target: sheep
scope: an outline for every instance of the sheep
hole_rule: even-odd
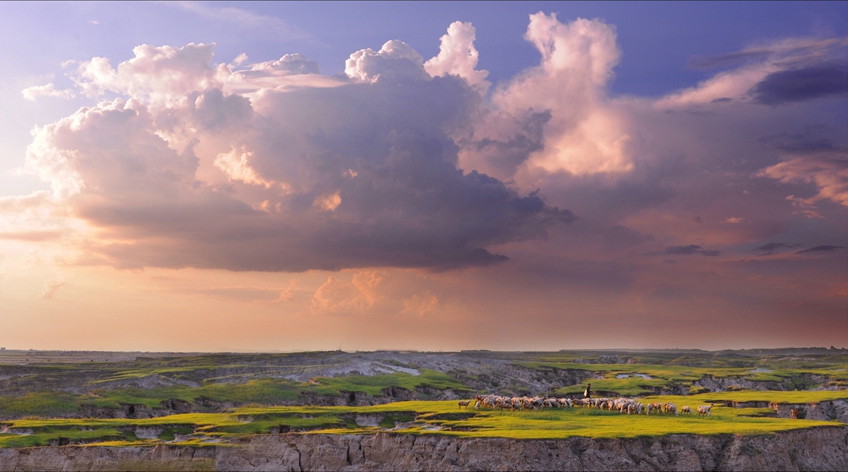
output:
[[[798,419],[798,414],[800,410],[801,409],[790,409],[791,417],[791,419]]]
[[[511,401],[513,405],[513,409],[518,410],[523,410],[524,406],[522,399],[519,397],[513,397],[512,396]]]
[[[648,415],[650,415],[651,411],[654,411],[658,413],[662,413],[662,407],[661,403],[653,402],[648,405],[647,414]]]
[[[459,409],[463,409],[461,408],[464,407],[467,409],[469,404],[470,404],[471,400],[466,400],[462,401],[459,401],[458,404],[459,405]]]
[[[676,416],[680,415],[675,404],[671,403],[667,403],[663,405],[663,411],[666,413],[672,413]]]
[[[691,408],[687,405],[686,406],[682,406],[680,411],[682,415],[684,413],[692,414],[692,412]]]
[[[496,403],[499,410],[502,411],[505,409],[513,410],[514,406],[511,399],[503,398],[498,398]]]
[[[711,409],[714,405],[712,402],[710,405],[706,405],[700,406],[697,409],[699,416],[703,415],[707,416],[711,416]]]

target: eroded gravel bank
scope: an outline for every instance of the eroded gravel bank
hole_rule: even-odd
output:
[[[456,438],[435,435],[431,436],[396,435],[383,433],[372,435],[305,435],[293,434],[257,436],[245,439],[230,446],[188,447],[167,446],[149,447],[42,447],[0,450],[0,471],[119,470],[215,470],[237,471],[330,470],[402,470],[406,471],[497,470],[581,471],[592,470],[749,470],[848,470],[848,427],[825,427],[782,432],[774,435],[747,437],[728,435],[707,436],[679,435],[652,438],[614,439],[514,440],[498,438]]]

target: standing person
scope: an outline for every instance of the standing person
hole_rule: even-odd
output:
[[[586,388],[584,392],[584,398],[591,398],[591,383],[588,383]]]

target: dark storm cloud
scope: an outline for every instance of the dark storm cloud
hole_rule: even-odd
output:
[[[779,71],[768,75],[751,89],[750,93],[756,101],[763,104],[772,105],[809,100],[827,96],[848,94],[848,66],[841,64],[821,64],[798,69]]]
[[[845,38],[829,38],[825,39],[803,38],[793,38],[725,54],[706,56],[693,56],[688,62],[688,67],[695,69],[741,68],[749,65],[770,62],[782,65],[784,69],[788,67],[795,68],[802,64],[837,58],[842,61],[846,42]]]
[[[820,125],[806,125],[803,131],[796,133],[783,132],[764,136],[759,141],[772,145],[777,149],[786,153],[803,155],[820,154],[844,155],[848,153],[848,147],[844,144],[839,144],[834,140],[844,134],[844,130],[829,126],[818,124]]]
[[[494,170],[503,175],[512,175],[519,166],[529,159],[531,154],[544,148],[543,135],[544,128],[551,118],[551,111],[531,112],[515,128],[512,135],[499,139],[484,138],[471,144],[476,152],[482,156]]]
[[[831,252],[840,249],[844,248],[843,246],[824,245],[818,246],[796,252],[795,254],[804,254],[826,252]]]
[[[800,246],[797,244],[788,244],[780,242],[774,242],[770,243],[767,243],[760,246],[754,248],[753,250],[761,253],[761,255],[770,255],[782,249],[794,249]]]
[[[666,247],[662,252],[652,251],[644,254],[650,256],[669,255],[690,255],[699,254],[712,257],[720,255],[720,251],[714,250],[702,250],[700,245],[688,245],[684,246],[674,246]]]

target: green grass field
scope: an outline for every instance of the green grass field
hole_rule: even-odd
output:
[[[346,392],[360,392],[375,396],[381,394],[383,389],[398,387],[411,391],[428,387],[439,390],[451,389],[460,394],[470,392],[470,388],[444,373],[423,369],[418,376],[402,373],[373,376],[353,375],[333,378],[317,377],[311,382],[297,382],[284,379],[260,379],[238,384],[216,383],[207,383],[198,387],[179,386],[146,388],[129,387],[114,389],[96,389],[92,391],[93,395],[75,395],[57,391],[28,393],[22,396],[0,396],[0,417],[31,416],[71,416],[85,406],[100,408],[120,409],[122,404],[144,405],[150,408],[159,407],[164,400],[176,399],[194,403],[206,400],[218,403],[245,404],[255,403],[268,405],[296,402],[305,395],[340,397]]]
[[[68,354],[19,352],[3,355],[25,362],[0,366],[0,447],[21,447],[54,444],[129,445],[227,445],[230,439],[247,435],[284,433],[371,434],[384,430],[399,434],[438,434],[468,437],[540,438],[661,436],[671,434],[769,434],[777,431],[818,426],[847,427],[837,422],[780,419],[768,408],[735,408],[724,405],[733,402],[770,402],[786,404],[807,404],[848,399],[848,390],[821,390],[817,388],[848,385],[848,356],[841,351],[815,348],[806,350],[736,351],[599,352],[503,353],[480,351],[446,354],[445,359],[462,357],[443,372],[426,369],[410,356],[402,362],[391,353],[352,354],[337,352],[274,354],[221,354],[124,358],[114,362],[100,362],[108,355],[95,353]],[[631,416],[599,410],[563,409],[518,412],[483,410],[459,411],[455,401],[432,401],[449,391],[468,398],[477,393],[527,392],[560,396],[579,396],[590,381],[596,396],[641,396],[640,401],[674,402],[680,407],[716,403],[712,417]],[[400,372],[371,375],[333,375],[344,368],[349,357],[359,362],[376,356],[383,367],[394,362],[405,369],[416,369],[421,375]],[[716,389],[709,379],[727,379],[720,392],[708,392],[695,381]],[[755,390],[740,390],[737,378],[758,382]],[[350,404],[394,402],[371,406],[303,406],[319,404]],[[491,360],[506,361],[504,369],[485,369]],[[47,362],[28,363],[27,358],[44,358]],[[435,356],[430,352],[417,358],[425,361]],[[138,416],[143,418],[113,418],[117,416]],[[412,397],[416,401],[392,402]],[[310,381],[286,380],[286,376]]]
[[[305,434],[367,434],[388,430],[400,434],[440,434],[464,437],[500,437],[518,439],[558,439],[578,436],[597,438],[660,436],[675,434],[727,434],[756,435],[809,427],[847,427],[839,422],[793,420],[762,416],[771,409],[714,407],[712,417],[656,415],[627,415],[593,409],[549,409],[534,411],[459,410],[455,401],[410,401],[363,407],[265,406],[235,408],[225,413],[191,413],[141,419],[86,419],[32,418],[4,421],[0,425],[30,434],[0,433],[0,447],[17,447],[46,445],[61,438],[97,445],[152,445],[180,439],[180,444],[209,445],[211,441],[244,435],[299,431]],[[689,396],[661,396],[644,398],[643,401],[668,401],[695,406],[722,399],[745,401],[753,400],[807,403],[848,397],[848,392],[738,392]],[[157,428],[157,438],[139,439],[135,433],[138,428]],[[357,423],[357,417],[370,417],[377,426],[364,426]]]

